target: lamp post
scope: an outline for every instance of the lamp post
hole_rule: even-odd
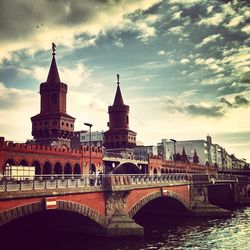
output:
[[[170,142],[171,140],[174,144],[174,154],[173,158],[174,162],[174,167],[176,170],[176,142],[178,142],[174,139],[170,139]]]
[[[89,127],[89,163],[90,161],[89,165],[90,163],[89,172],[91,170],[92,164],[91,159],[92,161],[91,156],[92,151],[91,146],[91,127],[94,125],[89,123],[84,123],[84,125]]]

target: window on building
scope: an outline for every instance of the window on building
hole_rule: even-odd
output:
[[[57,104],[57,94],[53,93],[52,96],[52,104]]]

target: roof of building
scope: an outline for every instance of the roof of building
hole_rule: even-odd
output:
[[[124,104],[122,94],[120,88],[119,84],[120,85],[119,79],[118,77],[117,86],[116,92],[113,104],[113,106],[123,106]]]
[[[60,79],[58,71],[56,62],[55,57],[55,53],[51,54],[53,55],[50,68],[47,79],[47,83],[60,83]]]

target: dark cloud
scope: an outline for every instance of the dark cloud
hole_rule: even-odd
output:
[[[235,95],[234,102],[230,102],[224,97],[220,99],[220,102],[223,103],[228,104],[226,105],[230,108],[233,108],[248,107],[250,103],[248,99],[247,99],[242,95],[237,95],[236,97]]]
[[[34,35],[34,32],[39,32],[39,30],[44,28],[52,30],[61,26],[69,26],[87,23],[88,21],[95,20],[96,16],[101,13],[109,13],[110,9],[114,8],[122,1],[94,0],[83,1],[73,0],[70,1],[66,0],[40,0],[33,2],[34,1],[11,0],[6,1],[4,0],[0,0],[0,29],[3,35],[0,36],[0,41],[10,41],[14,39],[23,39]]]
[[[6,88],[4,84],[0,82],[0,105],[1,109],[9,110],[10,109],[14,108],[18,108],[18,104],[19,105],[21,100],[24,98],[22,94],[22,90],[12,89],[10,89]],[[26,91],[25,95],[27,93]]]
[[[161,104],[162,109],[169,113],[173,113],[177,112],[181,113],[185,113],[192,116],[196,116],[211,117],[211,118],[216,117],[223,117],[226,111],[224,109],[221,105],[207,106],[205,106],[201,104],[190,104],[188,105],[177,99],[172,98],[170,97],[166,97]]]
[[[250,90],[250,87],[248,83],[235,83],[235,82],[231,84],[224,84],[222,87],[218,88],[218,95],[227,95],[241,93]],[[229,80],[229,81],[233,81],[235,79],[231,77]]]
[[[237,95],[235,98],[235,106],[238,107],[245,106],[245,107],[249,105],[249,101],[243,96],[241,95]]]
[[[227,104],[229,108],[233,108],[233,104],[231,104],[227,99],[226,101],[226,97],[225,99],[224,97],[220,99],[220,102],[223,103]]]
[[[235,143],[233,142],[242,143],[247,143],[249,146],[250,140],[249,141],[250,136],[250,130],[248,130],[244,131],[232,132],[221,133],[215,136],[221,139],[226,141],[228,143]]]
[[[207,13],[207,4],[205,0],[204,2],[199,5],[198,4],[189,6],[190,5],[184,5],[180,4],[182,11],[181,16],[184,17],[189,17],[192,23],[200,19],[201,15],[202,17],[206,17]]]
[[[201,105],[197,105],[191,104],[193,105],[187,105],[189,106],[185,107],[185,111],[190,114],[196,116],[214,117],[220,117],[224,116],[224,112],[221,106],[217,106],[207,107]]]

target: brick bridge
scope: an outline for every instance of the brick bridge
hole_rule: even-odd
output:
[[[247,199],[246,193],[242,192],[242,188],[246,188],[247,183],[240,183],[238,179],[212,178],[204,174],[166,174],[161,176],[147,175],[104,175],[92,181],[93,176],[87,175],[59,178],[57,176],[37,177],[33,180],[20,181],[2,180],[0,184],[0,223],[1,227],[19,218],[42,211],[61,210],[79,214],[90,219],[100,228],[100,234],[107,236],[122,236],[127,235],[139,236],[143,235],[143,228],[133,220],[134,216],[149,204],[157,200],[164,200],[169,199],[174,201],[180,205],[185,213],[197,216],[228,216],[230,212],[209,203],[209,187],[216,187],[216,185],[229,185],[233,190],[235,202],[243,198]]]

